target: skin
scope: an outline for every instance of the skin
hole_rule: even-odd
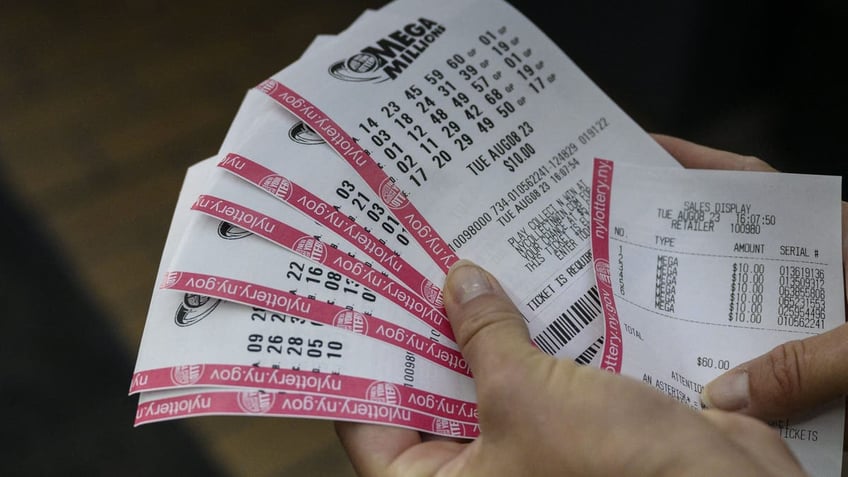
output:
[[[703,475],[798,476],[806,475],[777,433],[759,420],[744,414],[713,409],[694,411],[637,380],[549,356],[532,345],[523,318],[492,275],[468,261],[458,261],[449,271],[444,288],[446,309],[460,348],[474,372],[481,434],[477,439],[467,442],[436,437],[401,428],[349,422],[336,422],[336,431],[356,471],[362,476],[483,476],[550,475],[603,476],[613,475],[676,476]],[[764,170],[769,166],[757,159],[714,150],[666,136],[655,135],[656,140],[687,167]]]

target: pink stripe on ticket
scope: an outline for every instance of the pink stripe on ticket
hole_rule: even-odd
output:
[[[613,176],[613,162],[596,158],[594,162],[591,204],[591,220],[592,250],[597,286],[605,318],[605,335],[604,348],[601,360],[601,368],[620,374],[623,350],[621,328],[611,284],[608,243],[609,239],[609,219],[611,192]]]
[[[391,322],[347,308],[301,296],[287,291],[275,289],[235,279],[191,272],[173,271],[166,274],[162,287],[213,297],[270,310],[325,324],[368,336],[404,349],[447,368],[471,377],[470,370],[467,363],[459,351],[431,340],[427,337]]]
[[[185,394],[177,397],[157,399],[138,404],[135,425],[187,417],[209,415],[242,415],[316,418],[352,421],[394,425],[446,436],[465,438],[473,438],[479,435],[478,425],[432,416],[384,403],[329,396],[294,393],[271,393],[255,390],[238,391],[226,390]]]
[[[413,235],[429,255],[443,271],[447,272],[451,264],[458,259],[453,251],[389,177],[365,151],[337,124],[313,104],[289,88],[271,78],[256,87],[300,119],[319,135],[346,161],[353,167],[398,219]]]
[[[242,365],[204,364],[193,364],[147,370],[134,374],[130,394],[142,392],[200,386],[215,387],[232,387],[318,394],[365,400],[400,406],[432,415],[470,423],[477,423],[477,403],[461,400],[430,393],[414,388],[378,380],[345,375]]]

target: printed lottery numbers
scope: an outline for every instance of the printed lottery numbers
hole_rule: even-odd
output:
[[[361,293],[361,298],[372,303],[376,300],[376,296],[369,290],[365,288],[361,288],[360,284],[349,279],[334,271],[325,272],[321,267],[313,266],[307,266],[298,262],[290,262],[286,277],[307,283],[323,284],[326,289],[333,291],[340,291],[356,295]]]
[[[414,102],[415,109],[418,114],[426,118],[444,134],[446,138],[454,144],[461,151],[465,151],[474,141],[468,134],[464,134],[460,125],[449,117],[448,113],[442,108],[430,97],[424,94],[420,87],[412,83],[404,92],[406,99]],[[442,96],[450,97],[453,105],[462,108],[469,104],[470,99],[464,92],[458,92],[451,82],[445,80],[443,84],[438,84],[445,76],[438,69],[424,75],[429,84],[438,85],[438,91]],[[432,158],[439,168],[444,167],[452,159],[448,151],[440,150],[439,155]],[[402,114],[402,119],[408,124],[412,122],[412,118],[407,114]],[[473,105],[476,111],[480,110]],[[405,127],[402,123],[398,125]]]
[[[480,43],[490,48],[504,63],[511,70],[526,83],[526,84],[534,93],[539,94],[545,89],[546,83],[552,83],[557,78],[553,73],[549,74],[543,79],[541,74],[545,64],[543,60],[532,60],[532,49],[519,46],[521,42],[518,37],[506,38],[502,37],[506,32],[506,27],[501,27],[496,34],[488,30],[478,37]],[[519,106],[523,101],[523,97],[519,101]]]
[[[347,180],[343,180],[341,184],[336,190],[337,195],[343,199],[349,200],[360,212],[365,212],[367,217],[377,224],[379,224],[381,229],[387,233],[394,236],[399,243],[405,246],[409,245],[410,241],[405,231],[400,224],[397,219],[390,214],[385,214],[386,210],[379,201],[372,200],[371,197],[358,190],[354,184]],[[370,232],[370,228],[365,227],[366,231]]]
[[[494,122],[484,114],[484,110],[470,99],[467,94],[458,90],[444,75],[440,70],[436,69],[425,75],[425,80],[432,85],[436,86],[438,92],[443,96],[450,97],[453,106],[461,110],[468,121],[474,121],[479,132],[485,133],[494,127]],[[490,83],[486,76],[476,67],[468,62],[463,54],[455,54],[446,60],[446,64],[458,74],[477,93],[482,95],[487,104],[496,105],[503,96],[501,92],[495,88],[490,88]],[[507,117],[515,108],[511,105],[505,106],[498,105],[496,108],[502,117]],[[483,61],[480,65],[481,69],[488,66],[488,61]]]
[[[290,336],[287,338],[281,335],[266,335],[255,333],[248,335],[248,343],[246,347],[247,351],[254,353],[285,354],[296,356],[304,356],[312,358],[341,358],[342,343],[338,341],[326,341],[315,338],[307,339],[297,336]]]
[[[369,135],[371,141],[395,166],[402,173],[408,175],[409,180],[419,187],[428,180],[426,173],[417,160],[413,158],[412,154],[408,154],[398,142],[394,141],[392,135],[384,129],[380,129],[380,124],[370,117],[364,123],[359,123],[359,128]],[[400,107],[395,103],[391,101],[386,105],[381,107],[381,111],[390,119],[394,120],[397,125],[407,124],[401,128],[409,129],[408,134],[419,141],[424,139],[436,148],[438,146],[427,137],[427,132],[419,125],[412,124],[412,120],[404,113],[399,113]]]
[[[291,336],[279,334],[250,333],[247,337],[246,350],[257,356],[263,355],[303,357],[315,359],[331,359],[342,358],[343,343],[339,341],[310,338],[304,339],[296,330],[303,326],[309,325],[320,327],[324,324],[305,319],[277,313],[254,307],[250,318],[252,322],[273,323],[278,323],[287,327],[294,326],[291,332]],[[321,363],[315,362],[312,369],[316,372],[320,371]],[[261,357],[253,364],[258,367],[262,361]],[[299,370],[301,365],[293,365],[292,369]],[[272,367],[279,368],[279,364],[273,364]]]

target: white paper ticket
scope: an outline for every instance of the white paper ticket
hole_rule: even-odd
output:
[[[145,393],[144,406],[140,407],[137,424],[187,415],[173,413],[193,408],[184,395],[208,392],[197,387],[210,387],[235,393],[250,392],[309,394],[312,398],[326,397],[338,403],[366,401],[399,408],[391,413],[433,416],[440,432],[451,435],[458,427],[442,423],[458,421],[471,424],[462,428],[465,437],[473,437],[477,416],[473,383],[471,379],[387,343],[375,342],[367,337],[292,316],[203,296],[155,288],[153,294],[129,393]],[[216,161],[210,158],[190,168],[186,176],[163,252],[160,272],[164,272],[185,232],[185,227],[196,213],[190,210],[191,201],[201,192]],[[220,232],[230,240],[243,240],[251,234],[221,221]],[[312,417],[335,418],[317,414],[324,406],[313,412]],[[433,432],[432,425],[418,430]],[[215,394],[217,401],[225,394]],[[180,392],[168,394],[168,389]]]
[[[372,289],[364,293],[378,293],[402,308],[440,333],[451,339],[453,335],[442,304],[441,291],[429,281],[419,282],[420,287],[415,291],[392,277],[379,263],[374,263],[366,256],[348,250],[355,248],[337,235],[334,231],[319,227],[309,218],[284,205],[259,189],[248,185],[220,169],[210,174],[209,186],[193,205],[194,209],[252,232],[329,269],[345,276],[344,287],[333,282],[325,282],[324,287],[331,291],[340,291],[344,294],[357,292],[356,287],[363,286]],[[332,214],[339,212],[329,207]],[[306,280],[315,282],[313,277]]]
[[[318,395],[294,392],[272,393],[259,390],[239,390],[212,388],[194,388],[190,389],[144,393],[140,394],[136,417],[136,425],[173,419],[209,415],[225,415],[316,418],[392,425],[444,436],[462,438],[474,438],[479,436],[479,426],[475,423],[435,416],[412,409],[395,406],[384,400],[395,400],[395,396],[389,392],[382,395],[380,400],[365,400],[333,395]]]
[[[229,388],[318,395],[379,402],[433,416],[476,424],[477,414],[473,384],[469,378],[458,375],[402,349],[383,343],[371,343],[368,338],[286,315],[202,296],[159,290],[155,297],[133,378],[130,393],[201,387]]]
[[[246,96],[234,121],[234,125],[246,123],[252,125],[247,133],[234,126],[225,140],[220,167],[262,189],[275,200],[285,204],[340,236],[373,262],[382,267],[413,291],[417,291],[427,300],[436,303],[432,296],[441,299],[437,284],[443,282],[444,274],[429,258],[408,232],[369,188],[365,182],[342,163],[324,141],[301,122],[259,91],[249,91]]]
[[[162,280],[163,288],[218,298],[278,312],[336,327],[405,349],[456,372],[471,376],[468,364],[454,343],[383,296],[364,288],[337,272],[262,238],[251,235],[235,241],[220,238],[217,233],[219,221],[197,212],[189,223],[186,233]]]
[[[220,167],[268,192],[271,197],[288,205],[342,237],[378,267],[382,267],[399,281],[436,306],[441,306],[441,291],[436,284],[443,282],[444,274],[427,256],[400,223],[373,194],[364,181],[345,167],[341,167],[336,156],[323,139],[261,92],[251,89],[246,95],[224,140]],[[325,36],[314,41],[305,55],[330,42],[333,37]],[[278,141],[284,136],[289,148],[280,148]],[[285,214],[287,222],[295,219],[289,214]],[[280,175],[279,170],[287,171],[285,175]]]
[[[845,322],[841,230],[841,184],[840,177],[752,172],[653,168],[597,159],[594,168],[591,224],[595,272],[605,317],[606,340],[601,356],[601,368],[635,377],[682,402],[699,409],[702,386],[720,374],[783,343],[831,330]],[[840,475],[845,401],[840,401],[804,419],[772,422],[812,475]]]
[[[525,314],[535,343],[553,355],[579,357],[597,346],[601,332],[594,319],[599,309],[594,293],[590,263],[588,211],[592,156],[605,156],[658,165],[677,166],[674,160],[589,80],[547,37],[504,1],[434,2],[398,1],[385,7],[392,17],[370,16],[257,87],[304,122],[348,163],[380,201],[443,272],[460,256],[473,260],[496,274]],[[292,151],[290,142],[280,133],[273,143],[261,147],[285,157]],[[290,169],[272,169],[284,177]],[[221,156],[240,151],[221,150]],[[308,177],[300,185],[310,188]]]

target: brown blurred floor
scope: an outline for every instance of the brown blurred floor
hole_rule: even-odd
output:
[[[134,361],[167,228],[186,167],[216,152],[246,90],[296,59],[316,34],[340,32],[365,8],[379,7],[384,1],[333,2],[100,2],[72,1],[40,6],[38,2],[2,2],[0,15],[0,172],[23,208],[39,225],[64,259],[80,290],[89,291],[95,310],[102,311],[120,344],[103,349],[126,353],[128,366]],[[328,422],[251,418],[197,418],[184,422],[222,474],[237,476],[308,475],[349,476],[353,474]],[[130,366],[112,399],[136,402],[128,396]],[[80,425],[98,427],[96,414]],[[70,314],[52,319],[87,319]],[[44,445],[51,445],[46,428]],[[6,303],[5,312],[17,309]],[[128,414],[123,425],[132,425]]]

